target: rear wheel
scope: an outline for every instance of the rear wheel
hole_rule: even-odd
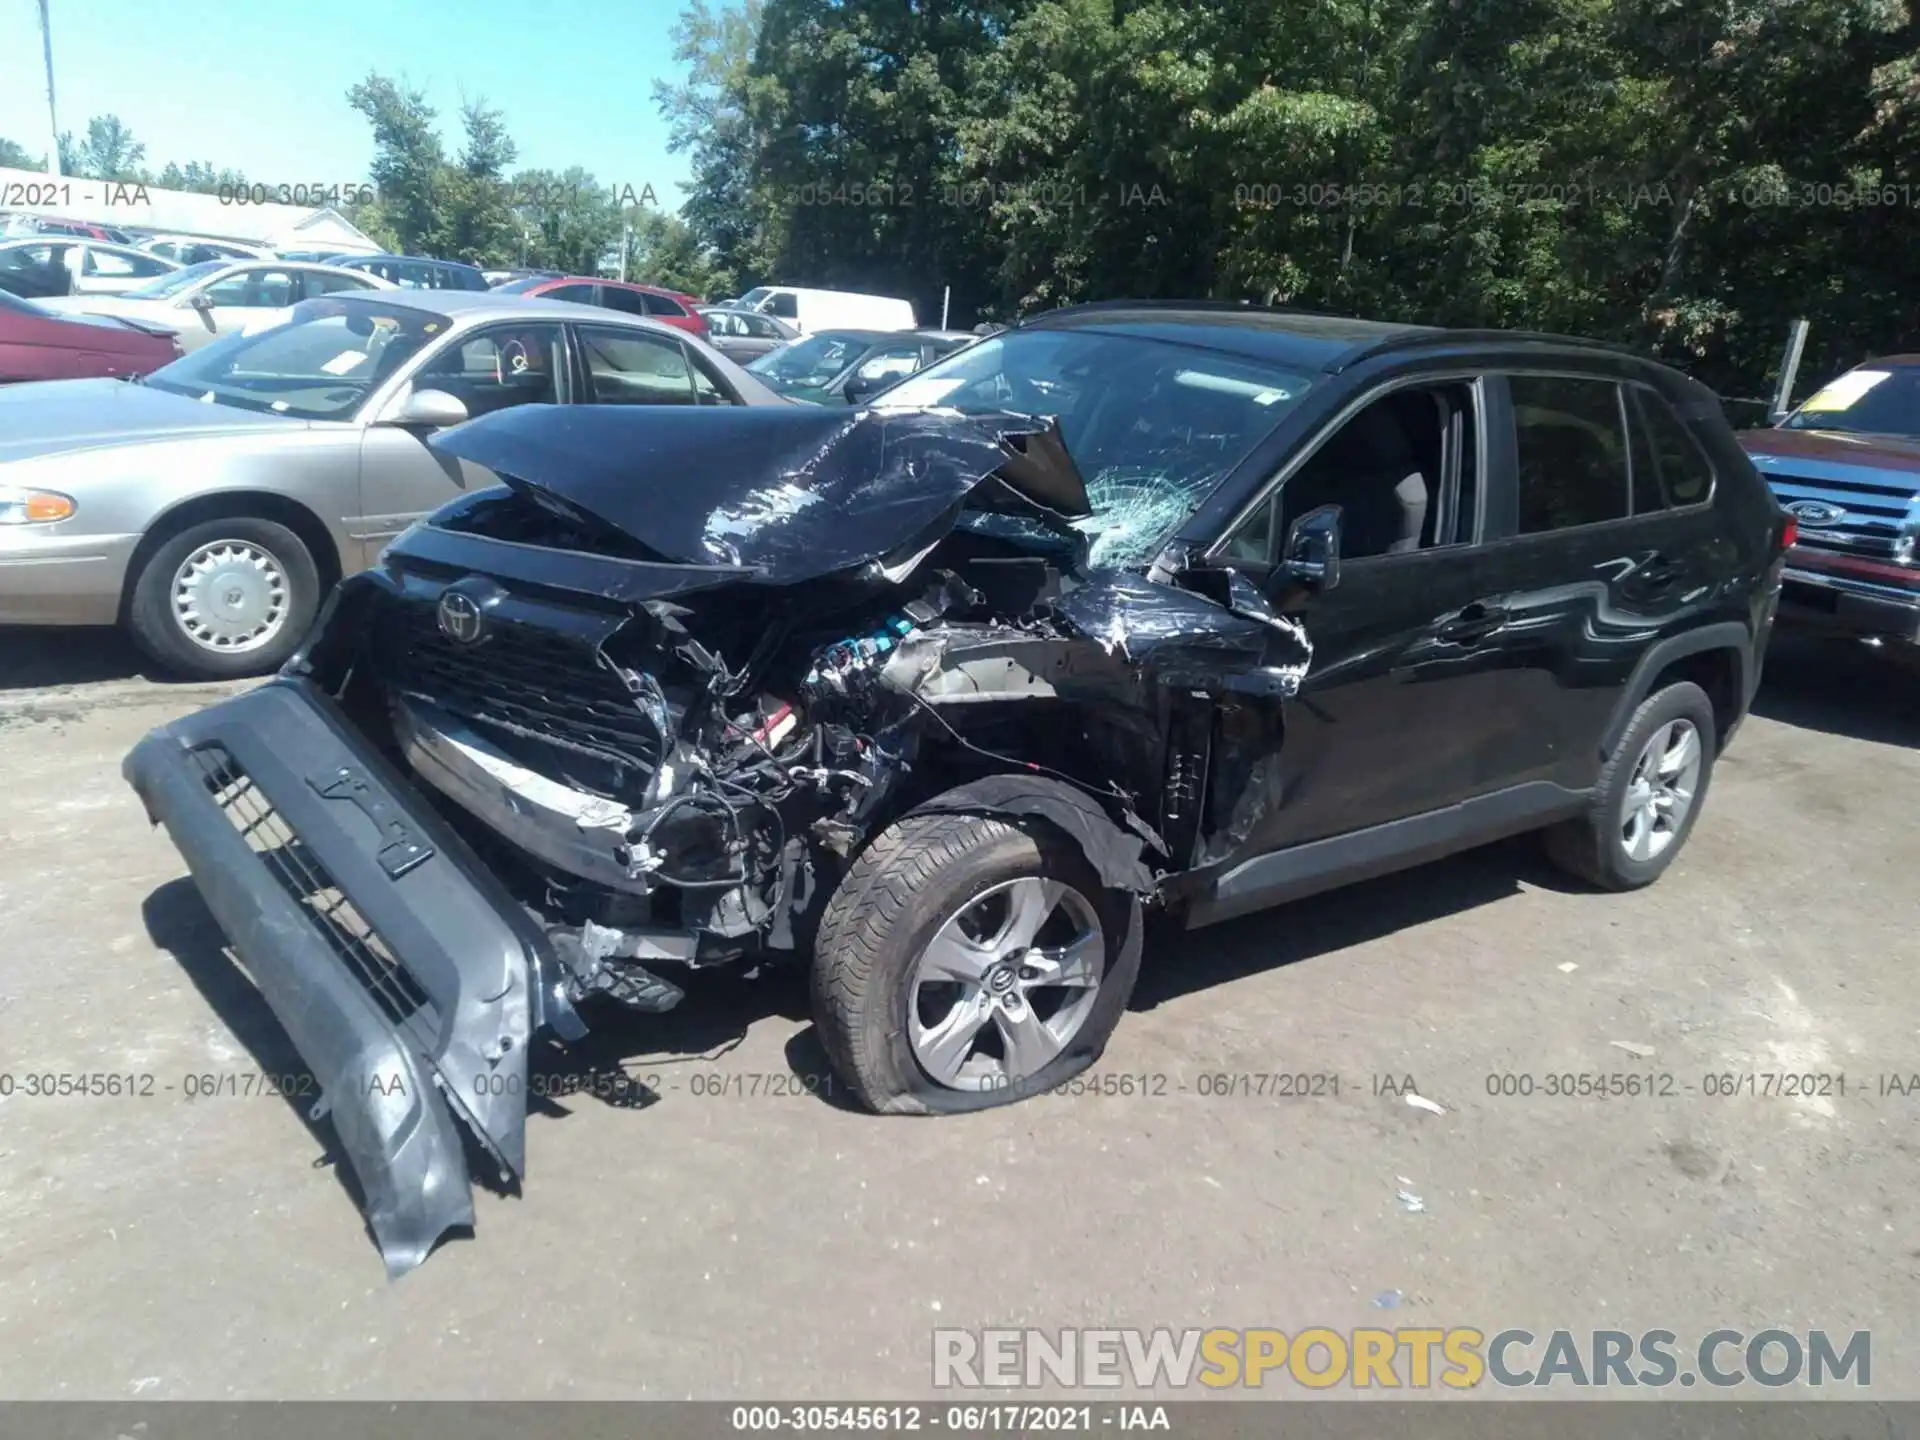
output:
[[[826,906],[815,948],[813,983],[816,1024],[839,1076],[868,1107],[884,1113],[953,1113],[1004,1104],[1058,1084],[1097,1060],[1126,1006],[1140,961],[1139,910],[1135,899],[1104,889],[1084,856],[1067,840],[1032,834],[994,818],[959,814],[911,816],[884,831],[858,858]]]
[[[141,651],[168,671],[192,679],[226,679],[266,673],[281,665],[303,639],[319,605],[319,579],[313,558],[297,534],[277,523],[256,517],[230,517],[192,524],[164,541],[147,558],[134,584],[128,611],[128,629]]]
[[[1640,705],[1603,772],[1587,816],[1546,831],[1547,854],[1563,869],[1604,889],[1636,889],[1657,879],[1677,856],[1697,819],[1711,775],[1716,729],[1712,704],[1705,692],[1692,682],[1678,682],[1662,688]]]

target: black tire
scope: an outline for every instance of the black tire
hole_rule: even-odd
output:
[[[314,558],[298,535],[278,523],[257,517],[235,516],[194,523],[168,537],[148,555],[130,591],[126,628],[139,649],[166,672],[184,679],[223,680],[268,673],[278,668],[304,639],[320,602],[320,582]],[[169,590],[177,570],[197,549],[221,541],[232,541],[259,548],[272,558],[286,581],[286,616],[270,641],[253,649],[224,653],[196,642],[176,620]]]
[[[1705,802],[1715,759],[1716,725],[1712,703],[1700,686],[1684,681],[1667,685],[1641,702],[1602,771],[1586,816],[1548,828],[1543,837],[1548,858],[1565,871],[1600,888],[1617,892],[1639,888],[1659,878],[1682,850]],[[1660,729],[1679,719],[1692,723],[1701,747],[1700,771],[1689,808],[1666,848],[1649,858],[1637,861],[1629,853],[1623,837],[1633,772],[1643,750]]]
[[[1038,828],[1032,833],[993,817],[954,813],[908,816],[884,831],[859,855],[823,910],[812,966],[813,1011],[822,1043],[839,1079],[869,1110],[893,1114],[949,1114],[982,1110],[1040,1093],[1083,1071],[1098,1059],[1127,1005],[1140,966],[1142,910],[1136,897],[1102,888],[1090,863],[1074,843]],[[1106,971],[1086,1017],[1061,1053],[1033,1075],[1016,1083],[979,1091],[947,1087],[928,1075],[914,1055],[908,1029],[911,977],[921,953],[945,919],[997,884],[1030,876],[1060,881],[1077,889],[1097,913],[1106,944]]]

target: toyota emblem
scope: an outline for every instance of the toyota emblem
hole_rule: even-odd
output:
[[[1820,528],[1832,526],[1844,519],[1847,513],[1843,507],[1811,500],[1802,500],[1786,504],[1783,508],[1798,521],[1801,526],[1808,528]]]
[[[484,631],[484,618],[479,605],[469,596],[458,591],[450,590],[443,593],[438,603],[437,612],[438,627],[447,638],[461,645],[473,645],[481,639]]]

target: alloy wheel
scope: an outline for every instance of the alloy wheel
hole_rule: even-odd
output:
[[[1643,863],[1661,855],[1671,846],[1683,828],[1697,792],[1703,757],[1701,738],[1693,722],[1678,718],[1658,728],[1645,744],[1630,773],[1621,828],[1621,843],[1629,859]]]
[[[933,1081],[953,1089],[987,1090],[1029,1079],[1057,1057],[1085,1024],[1106,972],[1106,940],[1094,905],[1071,885],[1038,877],[1026,877],[997,884],[969,900],[939,927],[911,973],[908,998],[909,1041],[917,1062]]]

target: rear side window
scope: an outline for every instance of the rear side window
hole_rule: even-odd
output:
[[[1667,401],[1652,391],[1636,389],[1634,395],[1640,442],[1635,448],[1634,513],[1693,505],[1706,501],[1713,491],[1714,471],[1703,449]]]
[[[586,284],[575,284],[562,286],[541,292],[541,298],[587,304],[594,304],[594,286]]]
[[[1629,489],[1628,445],[1618,387],[1611,381],[1573,377],[1515,375],[1509,381],[1515,417],[1518,470],[1518,534],[1536,534],[1624,518],[1628,513]]]
[[[665,317],[684,317],[687,312],[678,302],[667,296],[649,293],[643,295],[649,314]]]
[[[606,308],[633,315],[644,316],[650,313],[647,303],[647,297],[639,292],[612,285],[602,287],[603,305]]]

